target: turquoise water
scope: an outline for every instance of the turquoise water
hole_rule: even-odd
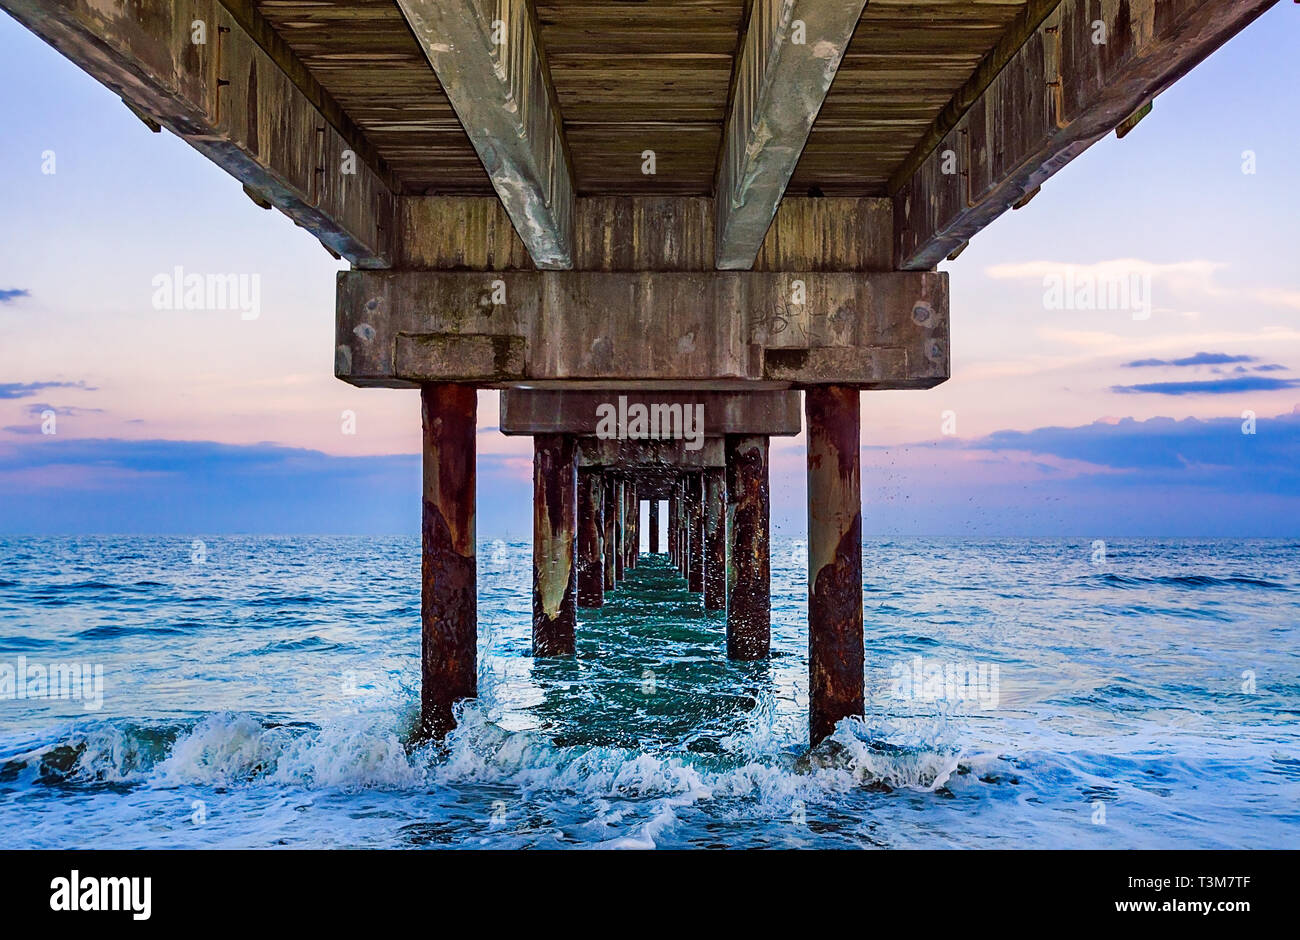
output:
[[[1098,563],[1087,540],[891,540],[865,545],[867,716],[841,723],[833,739],[808,753],[804,556],[800,543],[780,540],[773,547],[773,658],[760,664],[726,662],[723,615],[706,613],[662,559],[650,555],[600,611],[582,611],[576,660],[543,662],[530,658],[531,546],[487,540],[480,544],[480,699],[465,706],[460,727],[444,749],[408,745],[418,703],[419,608],[418,540],[411,538],[213,538],[198,546],[183,538],[0,539],[0,662],[102,666],[102,705],[73,699],[0,698],[0,847],[692,847],[1295,847],[1300,844],[1300,543],[1118,540]]]

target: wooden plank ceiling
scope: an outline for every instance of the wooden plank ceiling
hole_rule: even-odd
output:
[[[735,54],[748,0],[534,0],[543,45],[562,114],[579,194],[711,195]],[[788,192],[845,195],[882,195],[888,179],[1027,0],[869,0],[792,180]],[[494,192],[450,104],[394,0],[254,0],[259,11],[359,127],[407,193],[489,194]],[[642,174],[642,151],[655,151],[656,175]]]

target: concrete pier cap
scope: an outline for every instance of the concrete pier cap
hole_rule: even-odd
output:
[[[791,436],[799,434],[802,425],[801,404],[798,392],[787,390],[730,391],[665,389],[657,390],[617,387],[597,389],[503,389],[500,396],[500,430],[505,435],[568,434],[607,442],[632,444],[693,443],[680,432],[698,433],[704,438],[719,438],[731,434],[761,434],[769,436]],[[703,418],[700,426],[694,425],[696,413]]]

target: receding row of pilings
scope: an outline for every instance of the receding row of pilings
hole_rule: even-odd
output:
[[[729,486],[727,468],[711,467],[695,470],[577,468],[576,476],[575,540],[555,541],[551,526],[567,519],[555,496],[567,488],[561,476],[569,471],[549,458],[551,444],[535,443],[535,511],[534,568],[539,589],[534,596],[534,635],[552,630],[556,610],[564,619],[566,637],[576,617],[575,608],[598,608],[639,561],[641,507],[645,503],[649,529],[645,540],[649,553],[660,554],[660,504],[666,502],[667,556],[686,582],[689,593],[701,594],[705,610],[727,610],[727,655],[734,660],[764,659],[770,649],[769,500],[766,437],[748,436],[728,440],[727,451],[739,461]],[[576,546],[576,605],[547,602],[542,586],[562,586],[570,543]],[[534,643],[536,655],[569,655],[573,650]]]
[[[667,503],[667,556],[708,611],[726,610],[726,656],[735,660],[763,660],[771,651],[769,433],[756,433],[759,423],[775,434],[798,432],[797,394],[793,417],[753,419],[756,397],[731,409],[720,393],[703,393],[722,414],[694,449],[681,442],[597,441],[564,412],[564,402],[520,405],[520,392],[502,393],[501,428],[507,433],[531,433],[534,445],[533,540],[533,656],[575,656],[579,607],[597,608],[639,562],[641,503],[649,503],[648,550],[659,553],[659,503]],[[828,735],[840,718],[863,713],[863,635],[858,390],[850,387],[821,386],[807,389],[804,400],[807,430],[810,738],[814,744]],[[439,738],[454,726],[453,704],[476,694],[475,447],[476,392],[468,386],[442,383],[422,387],[424,444],[422,608],[422,724],[424,733]]]

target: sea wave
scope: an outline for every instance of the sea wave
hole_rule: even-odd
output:
[[[0,785],[207,787],[288,786],[310,788],[419,790],[470,783],[505,784],[526,794],[556,793],[619,798],[754,796],[783,808],[793,798],[811,799],[856,788],[934,790],[944,785],[956,768],[960,755],[950,748],[929,746],[922,740],[903,743],[885,742],[862,719],[845,719],[828,740],[807,755],[779,743],[770,733],[770,715],[759,707],[750,731],[728,738],[724,755],[700,755],[682,751],[649,752],[627,748],[555,744],[541,732],[507,731],[489,719],[478,703],[468,702],[459,708],[459,725],[443,745],[413,743],[414,702],[397,712],[360,713],[324,726],[276,723],[249,713],[217,712],[193,721],[145,724],[115,720],[68,732],[54,740],[0,760]]]
[[[1238,587],[1286,590],[1288,586],[1282,583],[1266,579],[1238,576],[1181,575],[1148,577],[1131,575],[1122,575],[1110,572],[1090,576],[1086,580],[1111,586],[1130,588],[1144,588],[1152,586],[1162,586],[1190,588]]]

